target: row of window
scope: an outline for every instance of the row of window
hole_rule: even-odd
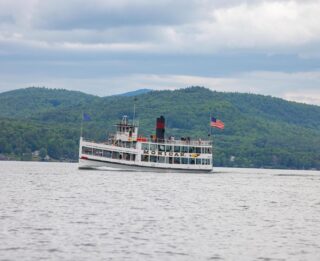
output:
[[[135,127],[131,126],[124,126],[121,124],[117,126],[117,130],[121,132],[127,132],[131,131],[131,133],[135,133]]]
[[[136,148],[136,144],[132,142],[118,141],[116,142],[116,146],[120,147],[129,148]]]
[[[167,157],[148,155],[141,155],[141,161],[146,162],[162,163],[173,164],[189,164],[206,165],[210,165],[212,160],[208,159],[193,158],[177,157]],[[136,155],[134,154],[127,153],[123,153],[112,151],[98,149],[86,147],[82,147],[82,154],[97,156],[115,159],[120,159],[130,161],[135,161],[135,159]]]
[[[204,147],[184,146],[178,146],[168,145],[156,144],[142,143],[141,145],[142,150],[147,150],[165,152],[174,152],[181,153],[179,152],[186,153],[196,153],[201,154],[199,153],[207,154],[211,154],[212,152],[212,148],[210,147]]]
[[[86,147],[82,147],[82,154],[97,156],[115,159],[121,159],[129,161],[135,161],[135,154],[125,153],[121,153],[113,151],[104,150]]]
[[[209,159],[191,158],[187,158],[181,157],[183,158],[177,157],[165,157],[157,156],[141,155],[141,161],[146,162],[162,163],[173,164],[190,164],[205,165],[209,165],[211,164],[211,160]]]

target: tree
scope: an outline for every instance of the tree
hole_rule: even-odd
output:
[[[47,150],[45,148],[41,148],[39,152],[39,156],[41,160],[44,160],[47,155]]]

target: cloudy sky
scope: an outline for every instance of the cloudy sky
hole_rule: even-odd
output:
[[[320,105],[320,0],[298,0],[294,1],[280,0],[153,0],[0,0],[0,92],[31,86],[42,86],[82,91],[103,96],[125,92],[141,88],[162,89],[173,89],[195,85],[203,86],[220,91],[232,91],[265,94],[302,102]]]

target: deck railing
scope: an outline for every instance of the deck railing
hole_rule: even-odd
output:
[[[212,141],[204,140],[198,139],[200,140],[177,140],[167,139],[162,142],[156,142],[150,139],[148,139],[148,142],[155,143],[167,144],[172,145],[189,146],[210,146],[212,145]]]
[[[200,140],[202,139],[196,140],[179,140],[167,139],[161,142],[156,142],[155,140],[147,138],[140,139],[140,141],[138,137],[138,141],[140,142],[151,143],[156,143],[166,145],[170,145],[189,146],[211,146],[213,142],[210,140]],[[115,141],[111,139],[109,139],[107,140],[99,143],[102,143],[108,145],[115,145]],[[83,138],[82,139],[83,141],[96,143],[96,141]],[[122,147],[128,147],[127,145],[121,146],[120,143],[116,145]],[[134,146],[129,146],[129,147],[136,147],[131,143]],[[130,143],[129,141],[128,144],[130,144]]]

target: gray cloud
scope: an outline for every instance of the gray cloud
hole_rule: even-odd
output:
[[[0,15],[0,24],[13,24],[15,19],[14,18],[12,15],[8,15],[7,14],[3,15]]]
[[[70,50],[72,46],[76,49],[101,49],[113,51],[117,50],[115,44],[121,45],[119,50],[123,52],[127,43],[129,51],[136,51],[140,48],[132,48],[131,43],[141,43],[143,50],[151,52],[166,53],[174,52],[195,53],[216,53],[221,50],[244,49],[258,50],[264,52],[287,52],[303,54],[306,45],[319,46],[320,38],[320,25],[317,18],[320,11],[320,1],[260,1],[256,0],[248,1],[234,0],[230,1],[190,0],[179,0],[173,1],[167,0],[152,2],[145,0],[120,0],[116,1],[106,0],[94,0],[90,1],[78,0],[49,0],[45,1],[31,0],[25,2],[22,9],[20,0],[11,0],[10,4],[1,6],[0,17],[7,17],[7,22],[12,21],[13,16],[16,22],[9,27],[7,23],[0,25],[0,39],[19,41],[28,45],[32,42],[37,46],[45,44],[53,49],[57,48]],[[8,31],[15,35],[21,35],[18,40],[6,32]],[[320,48],[315,49],[317,53]]]
[[[311,102],[310,93],[317,97],[319,90],[319,81],[317,77],[310,77],[319,70],[320,54],[320,0],[297,1],[285,0],[229,0],[160,0],[156,1],[144,0],[54,0],[0,0],[0,90],[31,85],[47,85],[53,87],[80,88],[85,91],[102,94],[115,93],[135,87],[163,88],[167,85],[173,88],[203,83],[210,87],[219,85],[220,90],[233,90],[271,93],[286,98],[302,96]],[[284,75],[281,80],[277,80],[278,75]],[[105,83],[109,88],[103,87]]]
[[[185,1],[181,0],[169,1],[108,1],[95,0],[91,1],[82,1],[70,0],[68,1],[60,0],[54,1],[41,1],[35,6],[34,11],[33,25],[45,29],[65,30],[74,29],[90,29],[99,30],[114,27],[122,26],[169,25],[181,24],[199,19],[206,11],[201,1]]]
[[[231,0],[227,1],[223,0],[160,0],[156,1],[144,0],[93,0],[89,1],[85,0],[60,0],[50,1],[38,1],[32,5],[32,25],[39,28],[44,29],[63,30],[86,29],[103,30],[111,27],[132,26],[174,26],[192,23],[201,20],[209,19],[212,11],[218,8],[226,8],[242,4],[243,0]],[[253,4],[263,0],[247,0],[246,3]]]

